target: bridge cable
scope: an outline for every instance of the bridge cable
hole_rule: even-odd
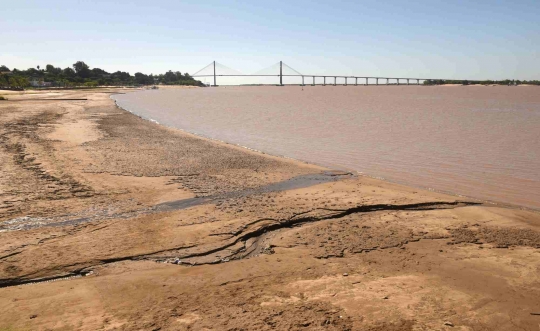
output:
[[[284,63],[282,63],[283,65],[283,74],[285,74],[289,75],[289,73],[287,73],[286,74],[285,69],[287,69],[291,71],[296,75],[303,76],[301,73]]]
[[[214,62],[212,62],[206,66],[190,76],[194,77],[206,69],[213,66]]]

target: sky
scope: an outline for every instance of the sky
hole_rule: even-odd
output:
[[[398,0],[354,1],[212,1],[145,1],[0,0],[0,64],[20,69],[51,64],[64,68],[80,60],[108,71],[120,70],[129,72],[162,73],[169,70],[194,73],[214,60],[244,73],[252,73],[281,61],[305,75],[339,75],[457,79],[540,79],[540,0],[499,1],[495,0],[409,1]]]

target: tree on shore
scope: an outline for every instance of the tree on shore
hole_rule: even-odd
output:
[[[10,71],[8,67],[4,65],[0,65],[0,72],[8,72]]]
[[[15,88],[25,84],[20,82],[18,78],[10,79],[9,77],[25,77],[26,81],[34,80],[51,83],[52,86],[66,87],[81,86],[102,86],[113,85],[122,86],[163,84],[172,85],[186,85],[203,86],[202,82],[196,80],[187,73],[183,74],[178,71],[174,72],[171,70],[164,74],[158,75],[148,75],[138,72],[133,76],[129,72],[118,71],[111,73],[99,68],[92,68],[82,61],[78,61],[69,67],[63,69],[50,64],[46,64],[45,69],[37,68],[29,68],[25,70],[18,70],[14,68],[11,73],[13,75],[8,77],[8,85]],[[7,66],[1,65],[0,71],[10,72]]]
[[[9,87],[17,89],[21,89],[29,86],[30,85],[29,81],[27,77],[19,76],[12,76],[8,78],[8,81]]]
[[[79,61],[74,64],[73,63],[73,68],[78,76],[82,78],[86,78],[90,77],[90,70],[88,65],[82,61]]]
[[[153,75],[146,75],[142,73],[138,72],[136,73],[135,74],[135,82],[140,85],[149,85],[154,84],[154,80]]]
[[[74,70],[72,68],[68,67],[62,70],[62,74],[68,79],[72,79],[74,78],[76,74]]]
[[[60,75],[62,73],[62,69],[58,67],[54,67],[53,65],[49,64],[47,64],[45,70],[47,74],[54,75]]]
[[[7,76],[6,76],[2,74],[0,74],[0,87],[9,87],[9,82],[8,84]]]

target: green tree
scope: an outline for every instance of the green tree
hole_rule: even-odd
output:
[[[30,83],[28,78],[26,77],[20,77],[19,80],[19,86],[20,88],[24,88],[30,86]]]
[[[90,72],[90,76],[95,79],[104,78],[102,77],[106,76],[110,74],[104,70],[103,70],[99,68],[93,68]]]
[[[41,75],[41,72],[38,70],[34,68],[29,68],[25,71],[27,72],[23,72],[22,71],[23,75],[32,76],[37,76]]]
[[[72,78],[74,77],[76,73],[75,72],[72,68],[66,67],[68,68],[66,68],[62,70],[62,74],[67,78]]]
[[[86,78],[90,77],[90,71],[89,66],[85,63],[81,61],[79,61],[74,64],[73,63],[73,68],[78,76],[82,78]]]
[[[189,85],[202,86],[201,82],[196,80],[187,73],[183,74],[179,71],[174,72],[170,70],[164,74],[154,75],[148,75],[138,72],[133,77],[127,72],[117,71],[111,74],[99,68],[90,69],[88,65],[82,61],[78,61],[71,67],[63,69],[55,67],[51,64],[47,64],[43,70],[39,65],[37,68],[29,68],[25,70],[18,70],[14,68],[9,76],[4,77],[2,84],[19,88],[28,86],[30,79],[35,79],[41,82],[42,81],[55,83],[61,86],[94,86],[95,84],[102,85],[128,85],[139,84],[143,85],[159,83],[173,85]],[[9,71],[8,66],[1,65],[0,71]]]
[[[154,82],[153,77],[152,75],[148,76],[139,72],[137,73],[135,73],[135,82],[140,85],[144,85],[153,84]]]
[[[14,88],[21,89],[30,85],[28,78],[21,76],[12,76],[9,81],[10,82],[10,86]]]
[[[175,73],[170,70],[163,75],[163,80],[162,80],[165,84],[169,84],[174,82],[177,78]]]
[[[0,87],[8,87],[9,85],[8,81],[6,76],[2,74],[0,74]]]
[[[130,74],[128,72],[124,72],[119,71],[115,72],[111,75],[113,78],[114,79],[118,79],[124,83],[128,83],[131,78]]]
[[[50,64],[47,64],[46,67],[45,71],[49,74],[52,75],[60,75],[62,73],[62,69],[54,66]]]

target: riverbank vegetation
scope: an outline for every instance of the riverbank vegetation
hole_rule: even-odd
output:
[[[533,80],[529,81],[525,80],[511,80],[507,79],[505,80],[484,80],[480,81],[466,80],[425,80],[423,85],[506,85],[510,86],[517,85],[540,85],[540,80]]]
[[[167,85],[177,85],[204,86],[202,82],[196,80],[187,73],[169,71],[163,74],[154,75],[152,74],[148,75],[138,72],[133,75],[127,72],[119,71],[111,73],[99,68],[90,68],[84,61],[77,61],[72,67],[68,67],[63,69],[49,64],[42,68],[38,66],[35,68],[29,68],[25,70],[20,70],[15,68],[11,70],[6,65],[0,65],[0,88],[22,89],[30,86],[37,87],[86,87],[109,86],[127,86],[156,85],[160,84]]]

